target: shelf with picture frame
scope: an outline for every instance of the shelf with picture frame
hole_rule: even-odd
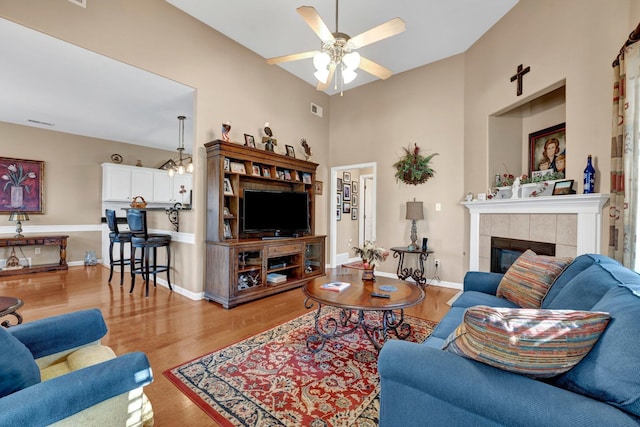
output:
[[[306,254],[312,247],[314,253],[325,254],[325,236],[315,236],[315,219],[316,163],[251,147],[217,140],[206,144],[207,158],[207,179],[206,260],[205,298],[220,303],[226,308],[267,295],[300,286],[312,278],[324,274],[324,259],[307,272]],[[262,235],[246,234],[242,231],[241,208],[245,190],[261,190],[307,192],[309,196],[310,232],[298,237],[279,240],[261,240]],[[251,267],[251,277],[239,265],[238,254],[245,251],[261,253],[262,265]],[[287,280],[276,284],[268,282],[266,275],[274,268],[272,260],[281,257],[286,266],[282,267]],[[244,282],[257,282],[260,286],[249,286]]]

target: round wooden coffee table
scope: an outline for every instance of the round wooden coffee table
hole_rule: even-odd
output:
[[[418,286],[401,280],[379,276],[373,281],[362,281],[360,272],[356,271],[339,269],[334,272],[312,280],[303,286],[303,291],[306,296],[305,307],[310,309],[316,302],[318,306],[315,316],[315,333],[307,337],[307,348],[314,353],[322,350],[327,340],[354,332],[357,328],[361,328],[376,350],[380,350],[390,332],[402,339],[408,338],[412,328],[404,319],[404,309],[422,302],[425,296],[424,291]],[[322,285],[330,282],[347,282],[351,285],[340,292],[322,289]],[[339,318],[322,316],[323,306],[339,308]],[[380,312],[380,322],[373,322],[370,316],[365,316],[369,312]],[[372,293],[389,294],[389,298],[372,297]],[[388,287],[394,287],[394,291],[384,290]]]

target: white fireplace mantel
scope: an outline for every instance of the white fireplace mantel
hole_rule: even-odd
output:
[[[470,233],[469,270],[479,270],[480,255],[479,251],[480,243],[480,214],[577,214],[577,254],[592,253],[600,253],[602,233],[602,209],[609,199],[609,194],[594,193],[596,194],[583,194],[515,199],[496,199],[484,201],[477,200],[461,203],[470,211]]]

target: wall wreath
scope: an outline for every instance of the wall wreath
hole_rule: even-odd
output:
[[[438,155],[438,153],[434,153],[424,156],[420,154],[420,149],[415,143],[413,149],[410,147],[404,149],[406,154],[398,160],[393,166],[396,170],[395,176],[397,180],[401,181],[407,184],[416,185],[424,183],[430,178],[434,176],[435,172],[430,166],[430,162],[434,156]]]

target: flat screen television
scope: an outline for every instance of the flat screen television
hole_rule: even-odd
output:
[[[284,236],[289,236],[310,231],[309,214],[309,200],[307,192],[258,190],[245,189],[244,193],[242,211],[242,230],[246,233],[273,233],[273,237]]]

